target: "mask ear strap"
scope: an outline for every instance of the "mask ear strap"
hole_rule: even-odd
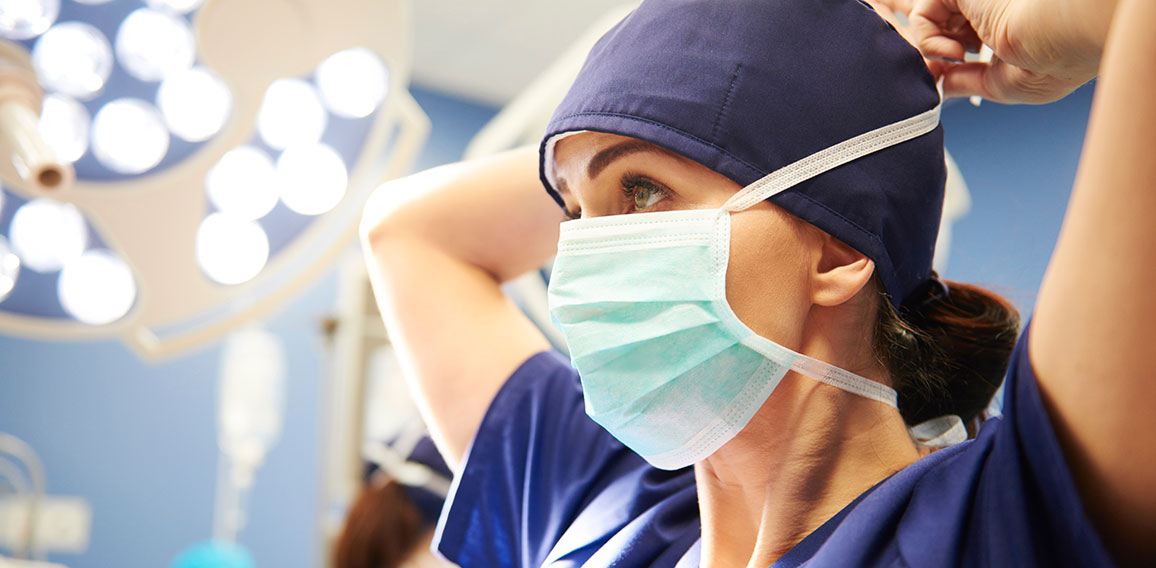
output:
[[[861,157],[920,136],[934,130],[939,123],[941,103],[929,110],[904,120],[890,124],[839,143],[778,169],[744,188],[734,195],[722,206],[723,210],[731,212],[744,210],[806,180]]]
[[[908,429],[913,440],[920,446],[938,448],[954,445],[967,440],[968,436],[967,431],[961,418],[957,415],[944,415],[924,422]]]

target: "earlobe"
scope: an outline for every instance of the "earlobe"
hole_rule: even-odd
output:
[[[867,285],[874,273],[874,262],[858,251],[836,239],[824,234],[824,241],[812,276],[812,302],[817,305],[830,307],[842,304],[856,296],[863,287]]]

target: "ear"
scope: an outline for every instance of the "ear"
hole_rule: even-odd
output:
[[[867,285],[874,272],[874,262],[855,249],[824,233],[819,256],[812,278],[812,302],[817,305],[829,307],[840,305],[855,297],[863,287]]]

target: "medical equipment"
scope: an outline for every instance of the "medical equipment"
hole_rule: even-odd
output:
[[[353,238],[364,197],[379,183],[404,172],[424,142],[429,122],[407,92],[410,66],[408,4],[401,0],[259,0],[151,1],[145,4],[33,1],[0,16],[0,35],[14,41],[0,55],[7,64],[0,68],[0,124],[16,124],[0,142],[4,208],[12,219],[0,248],[0,290],[12,288],[0,311],[0,331],[47,338],[119,337],[145,359],[167,356],[209,341],[281,304],[331,264]],[[47,91],[38,117],[40,87]],[[40,85],[30,80],[35,68]]]
[[[13,491],[12,496],[0,491],[0,550],[7,549],[18,559],[28,559],[20,562],[0,555],[0,567],[17,566],[24,568],[48,568],[55,565],[33,561],[41,559],[47,552],[81,553],[87,548],[92,517],[91,508],[85,500],[75,497],[64,497],[46,494],[46,478],[43,464],[36,452],[24,441],[11,434],[0,432],[0,481],[4,481]]]
[[[194,568],[204,566],[224,568],[249,568],[254,561],[238,542],[238,535],[244,526],[247,497],[255,481],[255,476],[270,448],[277,442],[282,428],[285,402],[286,358],[284,347],[279,337],[252,323],[227,336],[222,357],[217,410],[219,457],[212,534],[212,539],[183,550],[174,561],[175,568]]]

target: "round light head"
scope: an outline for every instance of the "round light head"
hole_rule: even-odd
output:
[[[39,198],[21,205],[12,218],[9,231],[14,252],[19,256],[24,266],[38,272],[55,272],[83,253],[87,245],[87,228],[81,212],[73,205],[45,198]]]
[[[191,142],[200,142],[208,139],[220,131],[229,117],[232,101],[231,94],[224,82],[208,69],[198,67],[172,73],[161,83],[157,95],[157,103],[166,123],[173,133],[181,138]]]
[[[6,298],[14,287],[19,275],[21,263],[19,258],[13,251],[7,239],[2,235],[0,235],[0,301]]]
[[[349,118],[360,118],[371,114],[384,99],[388,88],[388,72],[380,58],[370,50],[363,48],[354,48],[339,52],[330,56],[319,65],[316,72],[316,82],[326,107],[335,114]]]
[[[121,64],[130,74],[143,81],[160,81],[170,74],[191,67],[195,58],[195,43],[192,31],[186,20],[173,14],[146,8],[141,8],[130,13],[121,24],[116,36],[116,53]]]
[[[139,99],[123,98],[108,103],[98,111],[93,121],[92,132],[92,149],[98,160],[109,169],[122,174],[140,174],[153,168],[164,158],[169,146],[169,133],[158,110],[150,103]]]
[[[86,107],[71,97],[54,92],[44,98],[38,129],[45,141],[53,150],[59,159],[72,162],[77,160],[88,150],[90,117]]]
[[[249,146],[240,146],[225,153],[206,175],[205,182],[206,193],[218,211],[247,220],[256,220],[269,213],[277,203],[278,195],[275,186],[273,162],[264,151]]]
[[[118,257],[110,251],[103,249],[92,249],[65,264],[58,281],[58,295],[64,310],[81,322],[94,325],[104,325],[120,319],[127,313],[135,301],[137,290],[130,268]]]
[[[348,174],[343,160],[337,152],[327,145],[318,143],[291,147],[285,150],[277,160],[276,178],[282,201],[292,210],[303,215],[318,215],[330,211],[339,203],[345,194],[348,181]]]
[[[258,274],[266,264],[269,253],[269,243],[267,235],[257,223],[222,213],[212,213],[203,220],[196,234],[196,256],[198,263],[207,276],[218,283],[230,285],[243,283],[250,280]]]
[[[24,40],[33,38],[47,30],[59,15],[60,5],[59,0],[0,0],[0,36],[13,40]]]
[[[31,51],[31,60],[39,80],[45,88],[86,100],[94,96],[103,88],[111,73],[113,62],[112,51],[106,38],[98,29],[88,24],[77,22],[65,22],[52,27],[39,38]]]
[[[257,116],[257,129],[263,141],[270,146],[278,150],[294,145],[311,143],[319,141],[324,131],[327,121],[327,114],[316,91],[310,83],[297,79],[280,79],[272,83],[267,90]]]

